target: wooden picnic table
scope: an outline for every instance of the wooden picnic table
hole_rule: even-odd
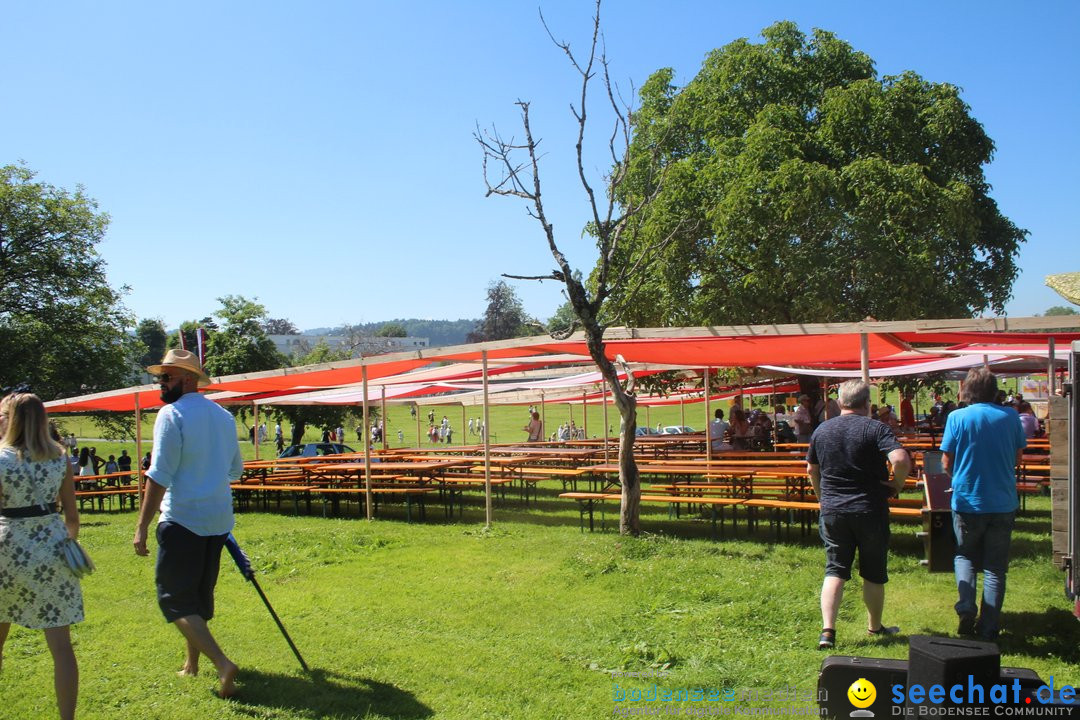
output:
[[[377,474],[381,476],[392,475],[409,478],[414,482],[420,483],[434,481],[441,472],[451,468],[470,466],[470,461],[463,459],[452,460],[404,461],[380,461],[371,463],[372,475],[370,479],[375,480]],[[346,478],[355,477],[356,485],[360,487],[365,481],[365,462],[347,462],[345,463],[324,463],[306,469],[313,475],[319,475],[329,478],[336,476]]]

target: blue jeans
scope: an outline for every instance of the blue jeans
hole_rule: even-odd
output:
[[[953,511],[953,524],[957,545],[954,567],[959,599],[955,606],[958,615],[975,615],[978,609],[976,605],[976,574],[981,569],[983,573],[983,586],[981,610],[976,627],[976,633],[985,639],[995,639],[999,631],[999,618],[1005,593],[1009,549],[1016,512],[1000,513],[962,513]]]

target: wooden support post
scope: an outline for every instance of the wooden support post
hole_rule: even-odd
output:
[[[381,430],[380,434],[382,443],[382,448],[385,452],[387,448],[387,437],[389,426],[386,414],[386,392],[385,385],[380,386],[381,391],[380,406],[380,416]]]
[[[704,380],[703,384],[705,395],[705,432],[706,452],[707,468],[711,465],[712,459],[711,414],[710,368],[706,367],[704,373]]]
[[[364,437],[363,443],[364,449],[365,488],[366,510],[366,516],[368,520],[372,520],[374,515],[373,498],[371,483],[371,447],[369,425],[370,427],[369,412],[367,368],[366,364],[361,366],[363,399],[362,406]]]
[[[490,443],[489,398],[488,365],[486,350],[481,353],[482,361],[483,408],[483,431],[482,435],[484,455],[485,506],[486,528],[490,528],[492,524],[491,468],[490,463]]]
[[[861,375],[863,382],[869,384],[870,380],[869,371],[869,354],[868,337],[866,333],[860,333],[860,363]]]
[[[609,436],[609,425],[607,399],[607,382],[604,378],[602,381],[602,393],[604,437],[604,459],[605,465],[609,460],[608,440]]]

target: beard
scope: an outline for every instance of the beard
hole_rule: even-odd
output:
[[[167,404],[172,404],[184,395],[183,383],[177,383],[169,387],[160,391],[160,399]]]

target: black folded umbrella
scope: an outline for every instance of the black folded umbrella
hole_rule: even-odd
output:
[[[234,536],[230,533],[226,540],[225,545],[242,575],[253,584],[263,602],[298,660],[304,671],[309,671],[308,667],[296,646],[255,578],[255,573],[249,559],[239,546]]]

